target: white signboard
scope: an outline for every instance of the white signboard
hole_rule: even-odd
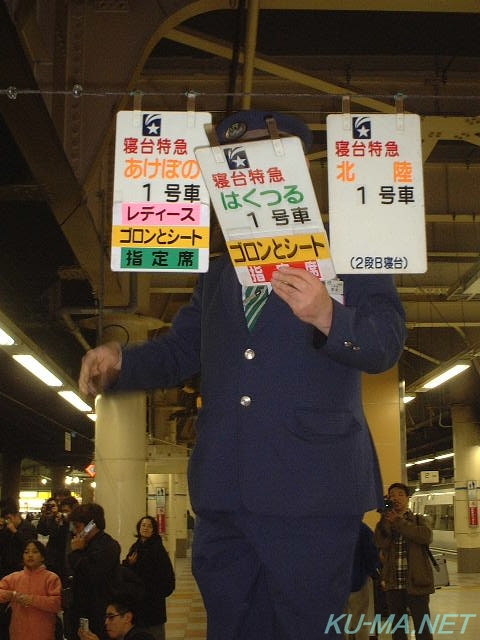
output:
[[[279,140],[264,140],[211,147],[197,148],[195,152],[217,216],[223,232],[231,259],[240,282],[245,286],[270,282],[273,271],[288,265],[308,270],[324,280],[331,280],[335,275],[331,259],[328,241],[316,199],[301,141],[296,136]]]
[[[421,471],[420,474],[420,480],[421,484],[434,483],[439,483],[440,480],[439,475],[439,471]]]
[[[203,272],[208,270],[209,258],[209,212],[208,195],[193,148],[209,143],[203,126],[211,122],[211,114],[203,112],[172,112],[122,111],[117,114],[112,234],[111,268],[115,271],[157,272]]]
[[[330,237],[333,261],[337,273],[378,274],[424,273],[427,267],[420,119],[417,114],[332,114],[327,117],[327,135]]]

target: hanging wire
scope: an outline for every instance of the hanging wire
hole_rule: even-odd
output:
[[[213,92],[204,92],[190,89],[186,91],[178,92],[142,90],[141,94],[145,97],[175,97],[182,98],[187,97],[193,92],[197,97],[210,98],[240,98],[244,97],[261,98],[278,97],[276,98],[329,100],[334,99],[342,100],[346,94],[354,101],[360,99],[373,99],[394,102],[400,94],[404,100],[435,100],[439,98],[438,94],[402,94],[398,92],[393,94],[363,93],[352,93],[344,92],[340,93],[282,92],[235,92],[231,91]],[[5,88],[0,88],[0,94],[14,100],[22,96],[32,95],[55,96],[72,96],[76,98],[99,97],[134,97],[139,94],[139,90],[128,91],[108,89],[87,89],[76,83],[71,90],[58,90],[19,88],[12,85]],[[441,100],[449,102],[469,101],[480,102],[480,95],[467,94],[469,95],[447,95],[441,96]]]

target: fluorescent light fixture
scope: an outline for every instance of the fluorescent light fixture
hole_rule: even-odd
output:
[[[455,454],[452,452],[448,453],[447,453],[435,456],[435,460],[439,460],[449,458],[454,457]]]
[[[15,354],[12,357],[40,380],[49,386],[56,387],[60,387],[63,385],[62,381],[53,374],[35,358],[31,355]]]
[[[470,363],[460,363],[454,365],[445,371],[424,384],[422,388],[428,389],[432,389],[437,387],[445,382],[450,379],[461,373],[470,367]]]
[[[83,401],[75,392],[71,391],[60,391],[57,393],[73,406],[81,411],[87,411],[91,412],[93,408]]]
[[[411,462],[407,462],[405,465],[406,468],[407,466],[407,468],[412,466],[416,463]]]
[[[434,458],[426,458],[424,459],[418,460],[413,463],[419,465],[428,463],[434,461]]]
[[[97,417],[96,413],[87,413],[87,417],[94,422],[96,422]]]
[[[403,396],[403,403],[406,404],[414,400],[417,397],[413,394],[407,394]]]
[[[6,346],[10,346],[14,344],[15,344],[15,342],[13,338],[7,333],[2,329],[0,327],[0,345]]]

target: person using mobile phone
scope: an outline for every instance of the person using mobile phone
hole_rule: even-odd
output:
[[[73,629],[75,634],[72,639],[80,638],[80,618],[87,618],[89,622],[89,632],[101,638],[106,638],[104,626],[104,618],[106,608],[113,595],[113,589],[116,582],[120,565],[120,544],[104,531],[106,526],[103,507],[95,503],[85,503],[74,508],[70,514],[70,518],[75,534],[71,541],[71,552],[68,557],[69,565],[72,571],[72,604],[67,614],[69,629]]]

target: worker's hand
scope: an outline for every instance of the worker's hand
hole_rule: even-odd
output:
[[[87,352],[83,358],[79,379],[79,388],[81,392],[86,395],[96,395],[115,382],[119,375],[121,369],[122,359],[122,354],[121,345],[116,342],[109,342]]]
[[[329,334],[332,322],[333,308],[333,303],[323,282],[316,276],[302,269],[288,267],[273,271],[271,283],[274,292],[289,305],[295,315],[301,320],[314,326],[325,335]]]

